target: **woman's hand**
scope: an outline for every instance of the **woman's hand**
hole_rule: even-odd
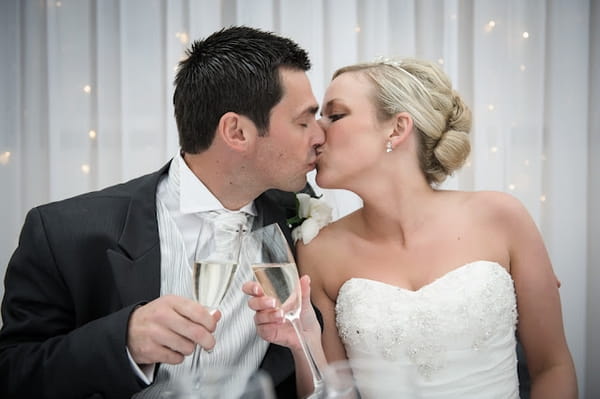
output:
[[[291,324],[286,322],[285,316],[283,310],[277,306],[277,302],[275,298],[266,295],[258,282],[251,281],[244,284],[243,288],[243,292],[252,297],[248,301],[249,307],[256,312],[254,319],[258,333],[263,339],[269,342],[290,348],[294,352],[302,350],[301,345]],[[301,297],[301,312],[300,317],[304,335],[311,346],[320,344],[321,329],[310,301],[310,281],[309,277],[305,275],[300,279]]]

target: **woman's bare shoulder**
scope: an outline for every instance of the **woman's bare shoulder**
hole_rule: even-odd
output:
[[[298,257],[302,259],[304,263],[311,267],[318,267],[319,264],[326,263],[331,263],[343,255],[344,251],[352,237],[352,232],[355,225],[358,214],[361,210],[357,210],[329,224],[320,230],[316,237],[306,245],[301,242],[297,244]]]
[[[520,217],[527,213],[524,206],[518,198],[508,193],[497,191],[476,191],[472,192],[457,192],[462,198],[462,205],[472,214],[479,217],[491,218],[495,221],[509,221],[516,217]]]
[[[324,227],[315,238],[306,246],[308,247],[313,246],[328,245],[333,242],[337,242],[351,234],[357,221],[359,215],[362,209],[359,209],[338,219]]]

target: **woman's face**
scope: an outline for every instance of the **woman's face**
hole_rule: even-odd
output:
[[[325,142],[319,149],[316,181],[319,187],[352,189],[358,184],[376,173],[376,166],[385,152],[385,147],[387,139],[386,124],[378,121],[374,101],[374,87],[370,80],[359,72],[346,72],[335,78],[330,84],[325,94],[320,123],[325,132]]]

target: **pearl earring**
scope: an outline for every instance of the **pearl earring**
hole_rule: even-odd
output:
[[[386,153],[388,153],[392,152],[393,148],[392,150],[392,144],[390,140],[388,140],[386,144]]]

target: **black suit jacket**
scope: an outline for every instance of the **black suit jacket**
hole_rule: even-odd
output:
[[[0,398],[128,398],[146,387],[135,375],[126,353],[127,323],[135,305],[153,300],[160,295],[160,252],[156,208],[156,191],[159,180],[168,170],[168,164],[159,171],[116,186],[35,208],[27,214],[18,246],[9,262],[5,279],[5,296],[2,303],[3,328],[0,332]],[[279,397],[295,397],[295,386],[292,356],[288,349],[271,344],[261,366],[272,375]],[[278,222],[291,242],[290,232],[286,222],[286,211],[267,192],[254,201],[263,225]]]

